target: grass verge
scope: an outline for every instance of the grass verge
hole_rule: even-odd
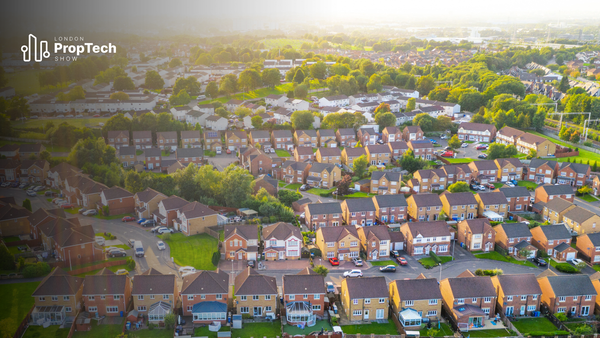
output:
[[[536,267],[537,266],[527,260],[522,261],[516,259],[512,257],[508,257],[504,256],[498,252],[494,251],[492,252],[484,253],[480,254],[476,254],[475,257],[479,259],[486,259],[500,261],[507,262],[520,265],[532,267]]]
[[[368,262],[373,266],[379,266],[396,265],[396,266],[398,265],[395,261],[391,260],[384,260],[380,261],[374,261]]]

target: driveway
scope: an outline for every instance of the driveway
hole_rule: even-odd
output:
[[[239,160],[238,159],[234,153],[230,154],[222,153],[221,155],[217,155],[214,157],[209,157],[208,159],[208,163],[212,165],[214,167],[218,169],[216,170],[222,171],[228,166],[232,163],[233,163]]]

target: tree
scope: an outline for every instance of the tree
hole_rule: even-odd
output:
[[[470,188],[468,183],[459,181],[460,182],[457,182],[448,186],[447,190],[452,193],[465,192],[469,192]]]
[[[227,96],[229,96],[234,93],[238,91],[238,83],[236,75],[232,74],[227,74],[221,78],[219,89]]]
[[[247,170],[233,164],[230,164],[223,172],[223,178],[221,185],[223,190],[222,197],[222,202],[228,207],[237,207],[250,196],[253,189],[253,184],[254,178]]]
[[[382,102],[375,110],[374,112],[375,116],[379,113],[391,112],[389,104]]]
[[[297,86],[296,87],[294,90],[294,96],[298,98],[305,98],[308,94],[308,89],[306,85],[302,84]]]
[[[327,268],[322,265],[318,265],[312,270],[316,273],[323,276],[324,277],[326,277],[329,271]]]
[[[354,175],[360,178],[364,177],[365,174],[367,170],[368,165],[368,161],[365,155],[362,155],[354,160],[352,168],[354,172]]]
[[[310,74],[313,78],[320,79],[325,79],[327,74],[327,65],[322,61],[318,61],[318,62],[310,66],[309,67]]]
[[[306,110],[308,111],[296,111],[292,113],[291,119],[292,125],[295,130],[302,130],[309,129],[311,128],[314,121],[314,117],[312,113],[313,112]]]
[[[221,107],[215,109],[215,114],[219,116],[224,118],[228,118],[229,117],[229,113],[225,108]]]
[[[287,206],[290,207],[292,206],[292,203],[302,198],[302,194],[296,191],[289,190],[285,189],[281,189],[278,193],[278,197],[281,202],[282,203]]]
[[[160,75],[156,71],[152,70],[148,70],[146,73],[145,80],[145,87],[153,90],[162,89],[164,85],[164,81]]]
[[[563,76],[557,88],[560,91],[564,93],[566,93],[570,88],[570,87],[567,76]]]
[[[182,61],[178,58],[173,58],[169,63],[169,68],[172,68],[177,67],[182,65]]]
[[[129,90],[133,90],[135,89],[135,85],[130,77],[126,76],[119,76],[114,79],[113,88],[114,90],[118,91]]]
[[[537,158],[537,151],[534,149],[530,149],[530,150],[527,156],[527,159],[532,159]]]
[[[378,125],[379,123],[379,130],[383,130],[386,127],[396,126],[396,118],[394,114],[390,112],[385,112],[387,113],[380,113],[375,116],[375,120]]]
[[[448,142],[448,146],[452,147],[450,148],[456,149],[460,148],[462,143],[461,140],[459,140],[457,135],[456,134],[451,137],[451,138]]]
[[[417,82],[417,89],[422,96],[427,96],[435,87],[436,86],[435,81],[430,75],[425,75],[427,76],[421,76]]]
[[[210,81],[212,82],[209,82],[205,90],[206,95],[213,99],[217,98],[219,93],[219,88],[216,82],[214,81]]]
[[[127,171],[127,174],[125,175],[124,186],[125,189],[133,194],[143,191],[145,188],[142,178],[139,173],[134,170]]]
[[[253,116],[251,119],[252,126],[256,129],[260,129],[261,128],[263,124],[263,120],[261,116],[255,115],[257,116]]]
[[[245,88],[246,91],[250,91],[253,90],[259,86],[261,82],[261,78],[259,72],[253,69],[247,69],[240,73],[239,80],[239,85],[241,88]]]
[[[281,76],[278,69],[274,68],[268,68],[264,69],[261,75],[262,81],[263,83],[271,88],[273,88],[280,83],[281,77]]]
[[[13,270],[15,267],[14,255],[10,253],[7,247],[4,244],[0,245],[0,268],[3,270]]]
[[[420,113],[415,116],[413,120],[413,125],[421,126],[420,127],[424,133],[425,132],[432,131],[435,121],[435,119],[428,114],[426,113]]]
[[[427,163],[428,162],[420,158],[415,157],[412,151],[408,150],[403,154],[402,159],[400,162],[402,168],[412,174],[413,173],[418,170],[423,169]]]
[[[191,95],[196,95],[200,93],[200,84],[196,78],[192,76],[186,77],[188,78],[181,77],[177,79],[173,88],[173,94],[175,95],[179,94],[183,90],[187,91]]]
[[[352,177],[349,175],[345,175],[339,183],[338,182],[337,188],[337,192],[338,196],[343,196],[348,194],[349,193],[349,189],[352,182]]]
[[[189,104],[191,102],[191,98],[189,94],[188,94],[186,90],[183,90],[178,93],[179,94],[173,95],[169,98],[170,105],[177,106],[185,105]]]
[[[30,200],[26,198],[22,203],[22,205],[23,207],[31,212],[32,210],[31,202]]]
[[[129,96],[127,93],[120,91],[118,92],[113,93],[110,95],[110,99],[122,101],[129,100]]]
[[[170,329],[170,330],[174,329],[174,328],[176,324],[176,317],[174,313],[172,312],[170,313],[165,315],[164,318],[164,324],[166,329]]]
[[[303,82],[305,78],[305,74],[304,73],[300,67],[298,67],[293,78],[293,82],[298,84]]]
[[[416,99],[414,98],[410,98],[407,102],[406,111],[409,112],[415,110],[416,106]]]

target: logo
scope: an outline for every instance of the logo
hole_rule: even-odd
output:
[[[36,62],[41,62],[45,58],[50,58],[50,53],[48,50],[48,41],[40,40],[39,46],[37,37],[32,34],[29,34],[29,38],[28,45],[24,45],[20,48],[23,53],[23,62],[31,62],[32,50],[33,48],[33,55]]]
[[[84,37],[54,37],[54,55],[54,61],[76,61],[79,55],[83,53],[92,54],[116,54],[116,46],[111,43],[107,45],[97,45],[87,42],[80,44],[76,44],[70,45],[61,43],[68,41],[84,41]],[[23,54],[23,62],[30,62],[33,60],[36,62],[41,62],[45,59],[50,58],[51,54],[49,50],[49,43],[45,40],[39,40],[35,35],[29,34],[28,39],[29,37],[28,45],[21,46],[21,50]]]

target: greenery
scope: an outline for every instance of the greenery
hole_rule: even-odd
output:
[[[171,251],[171,255],[174,259],[175,263],[181,266],[192,266],[199,270],[215,270],[216,268],[212,261],[213,253],[218,251],[218,241],[214,238],[206,234],[201,234],[190,236],[186,236],[181,233],[173,233],[168,240],[164,239],[165,243],[169,245]]]
[[[581,271],[569,263],[563,262],[565,263],[559,263],[552,259],[550,259],[550,265],[556,269],[561,272],[573,274],[574,273],[578,273]]]
[[[39,277],[47,275],[51,271],[51,267],[45,262],[36,262],[38,263],[30,264],[26,265],[22,272],[23,276],[26,278],[32,278]]]
[[[199,337],[217,338],[217,332],[215,332],[209,331],[208,326],[205,326],[201,327],[196,327],[194,330],[194,336]],[[222,332],[225,331],[229,331],[232,329],[228,326],[222,326],[220,330],[218,330]],[[171,334],[172,336],[172,332],[170,332]]]
[[[282,157],[291,157],[290,153],[286,150],[282,149],[276,149],[275,151],[277,155],[277,156]]]
[[[122,323],[120,324],[106,324],[98,325],[96,321],[92,321],[92,327],[90,331],[78,331],[74,332],[72,338],[97,338],[116,337],[122,333],[123,327]]]
[[[12,252],[3,244],[0,244],[0,269],[3,270],[11,270],[15,268],[15,259]]]
[[[512,257],[503,256],[503,255],[496,251],[485,253],[480,254],[476,254],[475,257],[479,259],[487,259],[506,262],[521,265],[533,267],[537,267],[535,265],[527,260],[518,260]]]
[[[326,333],[327,331],[331,332],[334,330],[327,320],[318,320],[314,326],[310,327],[306,327],[303,329],[298,328],[297,326],[287,325],[283,326],[283,331],[293,336],[300,335],[306,335],[312,332],[321,330],[322,328]]]
[[[430,269],[438,265],[435,260],[431,257],[425,257],[419,260],[419,261],[426,269]],[[438,256],[438,257],[442,264],[444,264],[452,260],[452,256]]]
[[[22,338],[66,338],[71,328],[60,328],[60,325],[52,325],[46,328],[42,326],[30,325],[25,332]]]
[[[321,276],[326,277],[329,271],[325,266],[321,265],[316,265],[318,266],[314,267],[313,271],[317,273],[318,274],[323,275]]]
[[[281,335],[281,324],[279,320],[276,321],[263,323],[245,323],[242,330],[232,330],[232,337],[246,338],[255,337],[253,338],[260,337],[274,338]]]
[[[437,325],[432,325],[432,330],[435,331],[435,335],[432,336],[436,337],[453,336],[454,334],[453,330],[452,329],[448,324],[444,323],[439,323],[439,329]],[[422,337],[431,337],[430,332],[431,334],[430,329],[424,328],[420,330],[419,330],[421,338]]]
[[[518,181],[517,185],[525,187],[529,189],[529,188],[534,189],[538,187],[538,185],[537,183],[523,180],[519,181]]]
[[[363,335],[367,336],[371,334],[381,335],[390,334],[394,335],[398,333],[394,323],[390,320],[388,323],[382,324],[376,323],[356,325],[346,325],[342,326],[342,331],[346,334],[355,334],[359,333]]]
[[[503,270],[499,269],[488,270],[478,269],[475,271],[475,275],[480,276],[492,276],[501,275],[503,274]]]
[[[395,265],[399,265],[393,260],[382,260],[378,261],[374,261],[368,262],[373,266],[380,266]]]
[[[469,192],[470,191],[469,184],[468,184],[465,182],[459,182],[461,181],[457,182],[448,186],[447,190],[451,193],[465,192]]]
[[[516,336],[516,333],[506,329],[490,329],[488,330],[477,330],[469,331],[469,336],[472,337],[499,337]]]
[[[3,306],[0,307],[0,330],[0,337],[12,337],[25,316],[34,304],[34,298],[31,296],[39,284],[39,282],[29,282],[23,283],[0,284],[0,292],[3,296]]]
[[[578,197],[587,202],[597,202],[598,200],[599,199],[594,196],[589,194],[587,194]]]
[[[565,331],[559,331],[555,325],[551,321],[545,317],[539,317],[535,318],[519,318],[518,320],[512,321],[512,323],[520,333],[526,336],[530,335],[535,336],[547,336],[564,335],[569,333],[562,333]]]

